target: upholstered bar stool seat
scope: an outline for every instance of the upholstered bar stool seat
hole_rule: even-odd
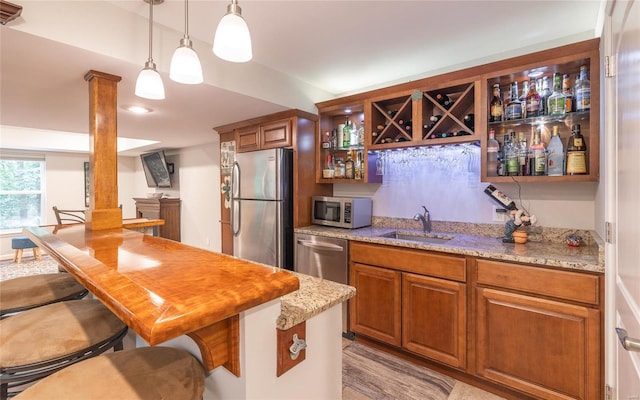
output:
[[[16,278],[0,282],[0,319],[8,314],[12,314],[45,305],[61,301],[80,299],[87,295],[88,291],[69,274],[61,273],[50,273]]]
[[[197,360],[184,350],[167,347],[144,347],[135,349],[106,354],[87,360],[64,369],[38,382],[14,398],[18,400],[53,399],[78,400],[155,400],[164,399],[187,400],[201,400],[204,390],[204,370]]]
[[[0,399],[6,399],[10,389],[35,381],[77,362],[100,354],[112,348],[122,351],[122,341],[127,332],[127,327],[98,300],[74,300],[51,304],[25,311],[10,317],[0,320]]]

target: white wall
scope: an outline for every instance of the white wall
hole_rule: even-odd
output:
[[[44,153],[46,173],[45,178],[45,210],[43,224],[55,224],[56,220],[52,207],[56,206],[66,209],[84,209],[84,163],[89,161],[88,154],[50,152]],[[145,191],[137,191],[140,180],[146,189],[146,185],[139,165],[139,157],[118,157],[118,199],[123,208],[123,218],[135,218],[135,203],[132,197],[145,196]],[[13,253],[10,242],[10,238],[15,235],[0,236],[0,259],[11,258]],[[20,154],[30,154],[31,152],[21,151]],[[44,154],[40,152],[36,154]]]
[[[411,218],[417,213],[422,211],[422,205],[427,207],[433,220],[475,223],[503,223],[493,221],[495,203],[483,191],[490,183],[480,181],[480,173],[479,148],[474,146],[464,150],[460,147],[432,147],[418,159],[400,156],[398,151],[393,152],[394,163],[385,164],[383,183],[358,185],[352,184],[334,184],[334,196],[365,196],[373,198],[373,215],[401,218]],[[594,229],[595,225],[597,183],[522,183],[519,188],[515,183],[493,184],[514,200],[519,207],[523,207],[537,217],[539,226],[559,228],[586,229]]]

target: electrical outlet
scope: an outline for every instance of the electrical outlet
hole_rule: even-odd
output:
[[[498,207],[499,206],[492,206],[492,218],[493,222],[506,222],[506,218],[507,214],[503,209]]]

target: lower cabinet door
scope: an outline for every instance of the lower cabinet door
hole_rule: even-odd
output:
[[[466,309],[467,300],[466,289],[466,284],[435,278],[407,273],[403,273],[402,284],[402,327],[403,347],[410,351],[460,369],[466,369],[467,324],[466,320],[467,316]]]
[[[401,273],[390,269],[375,267],[357,263],[351,263],[350,284],[356,288],[356,296],[350,300],[350,330],[395,346],[401,346]]]
[[[477,326],[476,373],[480,376],[542,399],[600,399],[601,373],[601,323],[600,311],[591,308],[485,288],[477,288]]]

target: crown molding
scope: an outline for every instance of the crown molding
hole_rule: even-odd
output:
[[[16,18],[21,15],[22,10],[22,6],[17,5],[6,1],[0,0],[0,24],[4,25],[8,22]]]

